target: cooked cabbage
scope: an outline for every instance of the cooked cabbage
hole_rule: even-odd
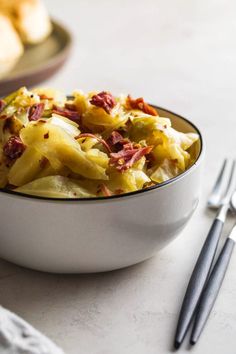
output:
[[[135,191],[171,179],[189,168],[195,159],[194,150],[194,144],[199,138],[197,134],[179,132],[171,126],[171,120],[167,117],[160,117],[155,109],[144,102],[143,98],[133,99],[129,96],[122,95],[115,97],[108,92],[92,92],[85,94],[81,91],[76,91],[68,99],[63,93],[53,89],[35,89],[31,91],[23,87],[17,91],[0,100],[0,187],[13,189],[18,192],[46,197],[59,198],[75,198],[116,195]]]

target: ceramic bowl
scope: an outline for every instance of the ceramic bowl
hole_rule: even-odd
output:
[[[108,271],[129,266],[149,258],[172,241],[179,234],[191,217],[198,204],[200,191],[200,179],[204,148],[201,133],[193,124],[184,118],[165,109],[157,107],[161,116],[170,117],[173,127],[182,132],[197,132],[201,138],[194,146],[192,153],[195,154],[196,161],[187,171],[168,181],[150,188],[122,195],[103,198],[60,200],[26,195],[4,190],[0,190],[0,222],[1,226],[0,241],[0,257],[19,265],[42,271],[62,273],[82,273]]]

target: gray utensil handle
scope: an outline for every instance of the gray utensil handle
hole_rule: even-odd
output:
[[[215,265],[203,291],[198,307],[193,329],[190,342],[191,344],[195,344],[200,336],[203,329],[206,323],[210,313],[213,307],[220,289],[226,273],[235,243],[232,239],[228,238],[226,241],[222,250]]]
[[[191,321],[203,289],[210,271],[217,247],[224,223],[216,217],[211,227],[208,234],[197,261],[191,276],[185,295],[182,305],[177,326],[174,345],[177,350],[182,342],[185,336]]]

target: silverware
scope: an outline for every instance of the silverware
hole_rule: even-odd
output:
[[[208,206],[215,209],[218,209],[218,212],[209,231],[194,268],[184,297],[179,317],[175,337],[174,346],[177,350],[179,348],[186,334],[192,319],[202,292],[210,271],[220,237],[228,211],[230,207],[230,199],[232,194],[232,190],[235,172],[235,161],[231,162],[230,172],[227,174],[228,168],[226,167],[230,164],[229,160],[225,160],[216,181],[211,194],[208,200]],[[225,184],[226,179],[227,180],[226,187]]]
[[[236,222],[225,242],[221,252],[213,268],[202,293],[199,304],[197,308],[196,318],[195,319],[190,341],[192,345],[196,343],[199,338],[201,334],[213,307],[222,284],[228,267],[235,244],[236,240]],[[236,214],[236,191],[232,194],[231,203],[231,208]]]

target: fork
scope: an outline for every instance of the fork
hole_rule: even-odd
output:
[[[208,200],[208,207],[215,209],[219,209],[209,231],[194,268],[184,297],[178,321],[175,337],[174,347],[178,349],[182,343],[191,322],[205,284],[209,275],[218,244],[230,205],[230,199],[232,192],[233,183],[235,171],[235,161],[232,162],[226,188],[223,190],[224,183],[227,177],[227,167],[231,161],[225,160],[216,181],[211,194]]]
[[[212,310],[223,282],[225,275],[227,271],[236,241],[236,223],[235,223],[229,234],[227,238],[216,262],[207,281],[202,293],[197,307],[196,314],[194,321],[193,328],[190,339],[190,344],[192,345],[196,344],[207,322],[209,316]],[[235,204],[233,207],[235,212]]]

